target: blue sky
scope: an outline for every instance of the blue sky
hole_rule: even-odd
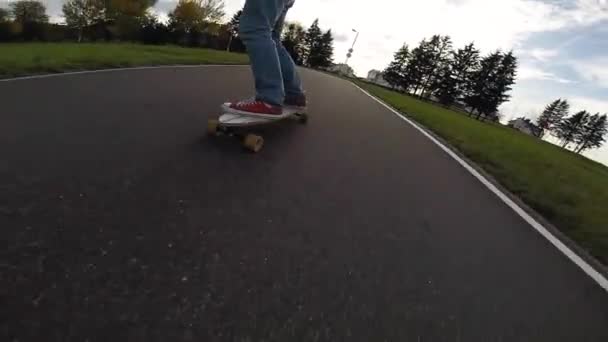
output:
[[[594,112],[608,113],[608,0],[376,0],[372,2],[365,1],[323,0],[297,0],[287,19],[308,25],[316,18],[320,19],[321,26],[326,29],[332,28],[335,38],[335,62],[342,62],[354,36],[353,27],[361,32],[353,57],[350,62],[359,76],[365,76],[370,69],[382,69],[390,62],[393,53],[404,43],[415,45],[423,38],[436,34],[446,34],[452,37],[456,48],[472,41],[485,53],[498,49],[513,49],[520,61],[518,81],[512,93],[512,100],[500,108],[505,120],[524,115],[534,119],[547,103],[557,98],[565,98],[571,101],[573,112],[584,109]],[[60,20],[62,0],[44,0],[54,21]],[[162,16],[174,7],[177,0],[160,0],[154,10]],[[587,155],[608,165],[608,146],[591,152]],[[225,0],[228,17],[243,6],[244,0]]]

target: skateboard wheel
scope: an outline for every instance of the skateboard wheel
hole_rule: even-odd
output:
[[[244,139],[243,144],[244,147],[248,150],[255,153],[259,152],[262,148],[264,143],[264,139],[261,136],[253,134],[247,134]]]
[[[209,119],[211,120],[208,120],[207,130],[208,134],[213,135],[218,135],[219,121],[214,119]]]
[[[305,124],[308,122],[308,115],[306,114],[300,114],[299,119],[300,123]]]

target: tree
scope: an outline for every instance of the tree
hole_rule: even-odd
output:
[[[501,62],[491,83],[489,98],[486,99],[487,104],[486,105],[487,111],[483,114],[489,114],[497,111],[499,106],[510,99],[510,92],[515,81],[517,70],[517,59],[511,51],[501,56]]]
[[[319,26],[318,19],[316,19],[306,33],[304,39],[305,55],[306,65],[313,68],[326,68],[332,65],[333,59],[333,37],[330,29],[324,33],[321,30]]]
[[[479,66],[479,50],[476,49],[473,43],[471,43],[460,49],[455,52],[451,52],[449,60],[441,70],[435,84],[433,85],[434,93],[441,103],[448,106],[457,101],[462,101],[467,94],[467,83]]]
[[[607,114],[601,115],[598,112],[596,115],[590,116],[580,131],[575,136],[574,141],[577,145],[575,152],[579,154],[590,148],[598,148],[604,143],[608,131]]]
[[[422,86],[425,73],[424,69],[426,64],[427,54],[425,47],[428,44],[424,38],[419,45],[411,51],[409,62],[405,68],[405,75],[404,82],[408,83],[408,88],[413,90],[413,94],[417,94],[420,87]]]
[[[445,71],[449,60],[449,56],[451,52],[452,46],[451,38],[447,36],[434,35],[427,43],[421,46],[424,57],[420,65],[422,73],[421,94],[423,96],[433,93],[437,84],[437,81],[440,77],[440,69]]]
[[[306,36],[306,32],[302,25],[298,23],[288,23],[285,30],[283,32],[282,43],[283,45],[297,65],[303,65],[305,61],[306,55],[306,48],[305,44]]]
[[[394,59],[389,65],[383,72],[384,78],[393,88],[402,89],[406,92],[409,87],[408,81],[406,73],[406,69],[411,55],[407,44],[404,44],[394,55]]]
[[[21,1],[12,2],[10,5],[10,10],[13,18],[15,22],[22,24],[35,23],[47,23],[49,18],[46,12],[46,8],[40,1],[30,0],[19,0]]]
[[[319,26],[319,21],[320,20],[316,19],[309,28],[306,33],[305,38],[305,62],[307,66],[311,67],[315,67],[318,60],[318,55],[320,48],[322,32]]]
[[[106,4],[106,8],[109,16],[115,18],[120,16],[133,17],[140,17],[144,15],[148,9],[156,4],[157,0],[104,0]]]
[[[467,87],[467,94],[464,99],[464,102],[473,110],[471,111],[481,113],[484,112],[489,112],[485,99],[489,96],[491,84],[496,74],[502,58],[501,51],[497,51],[481,59],[479,67],[469,80]]]
[[[179,0],[179,1],[174,10],[169,15],[171,26],[181,29],[188,33],[195,31],[203,31],[212,23],[220,21],[224,15],[224,4],[222,0]]]
[[[562,147],[566,148],[569,144],[573,142],[576,138],[581,136],[584,128],[587,123],[588,123],[590,116],[589,112],[583,110],[577,113],[570,117],[566,118],[556,125],[554,132],[554,135],[562,141]]]
[[[15,35],[14,29],[16,24],[10,21],[10,13],[7,9],[0,8],[0,42],[9,41],[13,39]]]
[[[4,23],[9,21],[10,17],[10,15],[9,11],[3,8],[0,8],[0,23]]]
[[[82,41],[84,29],[105,19],[105,4],[103,0],[70,0],[64,4],[62,9],[68,27],[77,29],[78,33],[78,42]]]
[[[497,111],[499,106],[510,98],[509,91],[511,90],[515,80],[517,65],[517,60],[512,52],[505,54],[499,51],[496,51],[481,60],[479,69],[474,73],[469,81],[467,93],[464,99],[465,103],[477,112],[477,119],[482,115],[488,115]]]
[[[243,10],[238,10],[240,11],[236,12],[227,25],[227,29],[230,36],[229,37],[229,41],[227,45],[227,51],[231,51],[230,50],[232,44],[233,38],[238,37],[238,32],[240,24],[240,18],[242,14]]]
[[[153,15],[147,15],[140,20],[141,24],[141,33],[140,38],[144,44],[159,44],[166,43],[170,41],[170,33],[168,27],[163,23],[158,21],[157,17]]]
[[[317,59],[315,62],[315,66],[321,68],[326,68],[330,67],[333,63],[333,37],[330,29],[322,35],[319,46],[319,49],[316,55]]]
[[[143,21],[147,20],[146,17],[147,10],[155,4],[158,0],[104,0],[106,4],[106,18],[108,31],[114,35],[122,39],[131,40],[139,39]]]
[[[569,113],[570,106],[567,100],[557,99],[545,107],[542,113],[537,120],[537,125],[539,128],[539,137],[543,137],[546,131],[550,131],[554,129],[557,124],[563,120],[563,118],[567,117]]]

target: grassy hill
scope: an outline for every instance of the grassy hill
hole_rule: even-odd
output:
[[[123,43],[110,43],[88,44],[66,43],[2,43],[0,47],[0,78],[12,77],[25,75],[68,71],[98,69],[120,67],[155,65],[186,64],[244,64],[248,63],[247,55],[214,50],[195,48],[186,48],[174,46],[159,46]]]

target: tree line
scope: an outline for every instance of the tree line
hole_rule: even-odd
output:
[[[44,3],[36,0],[18,0],[10,3],[8,9],[0,9],[0,41],[59,41],[66,40],[87,41],[138,41],[150,44],[174,44],[225,49],[242,52],[246,49],[235,35],[236,29],[231,26],[232,22],[224,23],[224,2],[220,0],[179,0],[174,8],[169,14],[169,22],[163,22],[149,9],[156,4],[156,0],[67,0],[62,9],[65,24],[50,24]]]
[[[498,120],[498,107],[510,98],[509,93],[515,81],[517,69],[517,60],[512,51],[504,52],[498,50],[482,57],[479,50],[471,43],[462,48],[454,50],[450,36],[433,35],[430,39],[423,39],[418,46],[412,49],[405,43],[394,55],[394,59],[383,72],[384,79],[395,89],[425,98],[432,98],[446,106],[456,105],[466,108],[469,114],[479,118],[483,116]]]
[[[601,147],[605,141],[608,131],[608,119],[607,115],[598,113],[592,114],[585,110],[579,111],[570,116],[570,105],[566,99],[557,99],[546,106],[536,122],[537,132],[537,136],[541,138],[549,133],[561,141],[561,146],[567,148],[574,143],[573,151],[579,154],[587,150]]]
[[[329,68],[333,63],[333,38],[331,30],[323,32],[319,25],[319,21],[317,18],[307,30],[299,23],[288,23],[285,28],[282,35],[282,42],[288,52],[296,64],[314,68]]]
[[[65,24],[51,24],[43,2],[36,0],[21,0],[11,2],[8,9],[0,8],[0,41],[56,41],[65,40],[88,41],[111,40],[139,41],[150,44],[176,44],[188,46],[199,46],[239,52],[245,52],[245,46],[237,35],[242,11],[237,12],[227,23],[223,23],[225,15],[223,0],[179,0],[168,16],[168,22],[162,22],[149,10],[157,0],[67,0],[62,9]],[[287,50],[297,64],[317,68],[326,68],[332,65],[333,55],[333,38],[331,30],[324,31],[319,27],[319,23],[316,19],[308,29],[297,23],[288,23],[282,33],[281,38]]]

